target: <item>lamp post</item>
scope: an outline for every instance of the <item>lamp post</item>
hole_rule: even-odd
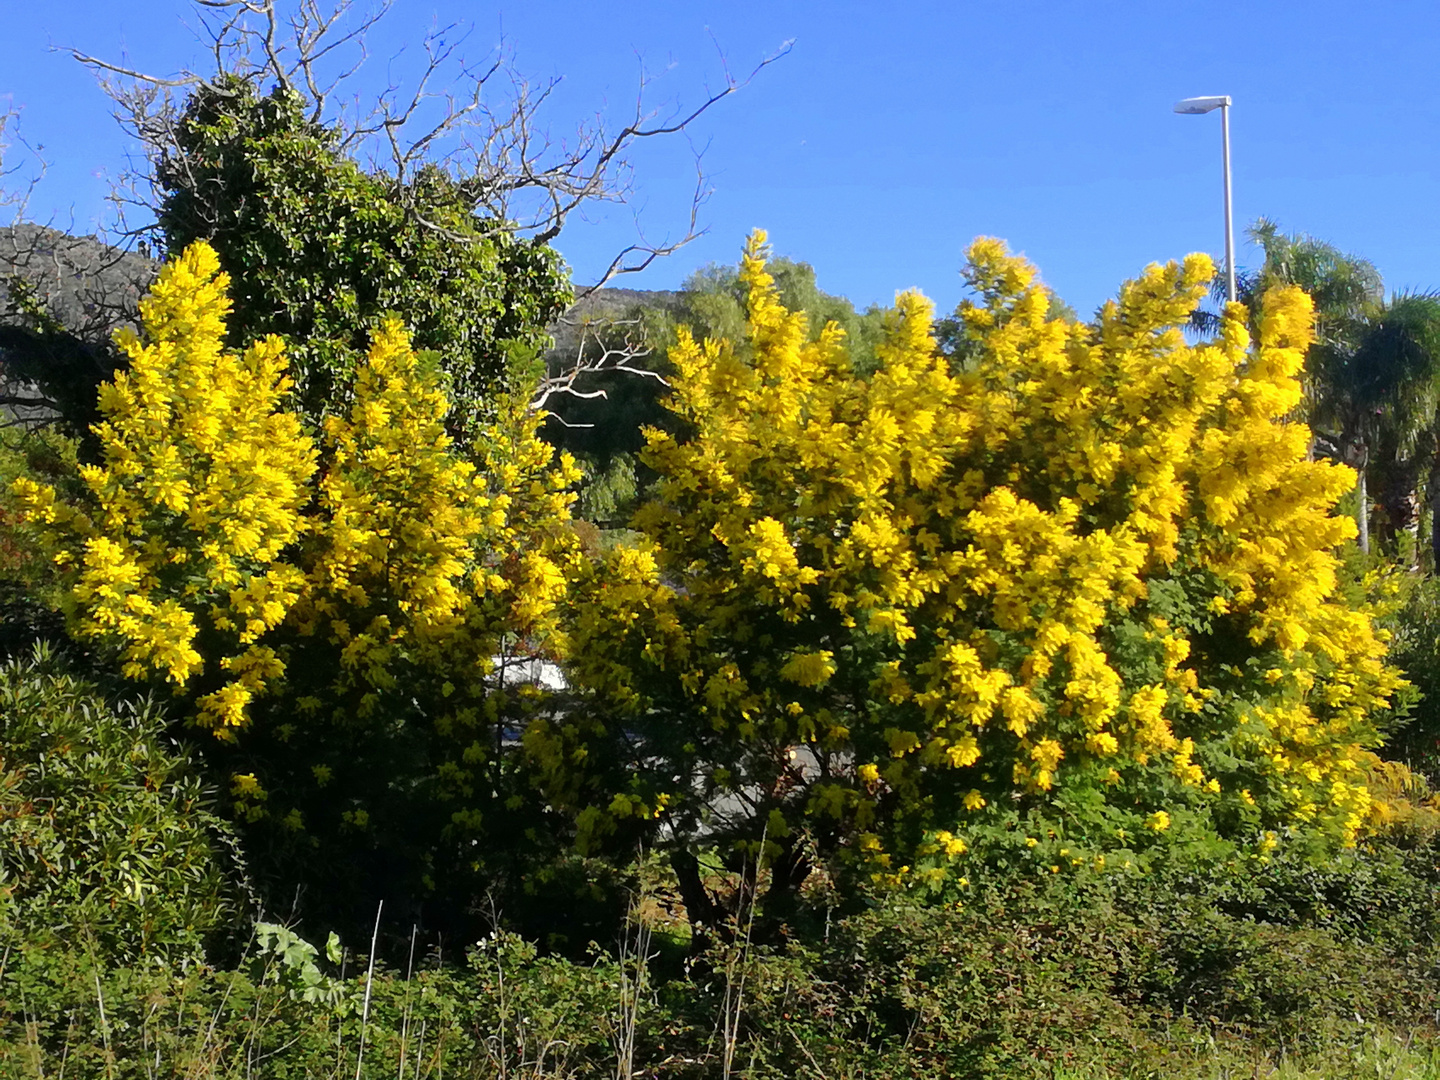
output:
[[[1203,96],[1184,99],[1174,106],[1174,112],[1181,114],[1195,115],[1208,113],[1217,108],[1221,109],[1222,127],[1224,184],[1224,212],[1226,239],[1226,276],[1227,300],[1234,303],[1236,296],[1231,185],[1230,147],[1228,113],[1232,102],[1230,96]]]

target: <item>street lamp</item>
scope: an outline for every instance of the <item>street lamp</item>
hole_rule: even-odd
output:
[[[1208,113],[1217,108],[1221,109],[1222,125],[1224,181],[1224,212],[1226,236],[1226,274],[1227,300],[1234,303],[1236,295],[1231,186],[1230,148],[1228,112],[1232,103],[1230,96],[1203,96],[1184,99],[1174,106],[1174,112],[1182,114],[1195,115]]]

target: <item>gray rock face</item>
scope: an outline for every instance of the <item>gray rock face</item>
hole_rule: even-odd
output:
[[[137,252],[124,252],[90,236],[77,237],[39,225],[21,224],[0,229],[0,319],[10,323],[8,279],[18,276],[27,282],[47,307],[71,333],[89,342],[103,341],[119,327],[136,323],[139,302],[158,274],[159,262]]]
[[[123,252],[92,237],[73,237],[61,231],[33,224],[20,224],[0,229],[0,428],[45,424],[57,415],[49,398],[15,369],[21,356],[28,357],[29,375],[34,376],[36,362],[67,367],[78,387],[107,378],[112,370],[108,342],[116,329],[138,322],[138,303],[156,276],[159,263],[142,255]],[[40,304],[42,310],[59,322],[66,332],[64,342],[34,334],[40,327],[22,312],[11,290],[18,280]]]

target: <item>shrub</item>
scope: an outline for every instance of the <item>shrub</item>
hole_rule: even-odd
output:
[[[568,522],[572,468],[539,439],[524,395],[496,397],[462,453],[444,427],[449,403],[438,376],[394,318],[382,323],[356,373],[347,412],[329,417],[318,442],[287,404],[286,347],[273,335],[236,352],[225,348],[229,280],[209,246],[199,242],[167,265],[141,307],[145,333],[121,339],[131,365],[101,390],[98,463],[80,469],[87,490],[77,499],[23,476],[13,488],[61,554],[72,631],[137,683],[166,687],[177,699],[176,716],[210,732],[199,744],[244,835],[258,876],[283,911],[306,885],[305,911],[359,933],[383,898],[396,918],[468,935],[478,922],[471,910],[497,882],[518,889],[523,872],[564,844],[564,822],[536,798],[508,748],[536,698],[520,667],[549,653],[578,540]]]
[[[1369,1055],[1372,1039],[1430,1037],[1440,954],[1416,907],[1407,910],[1409,936],[1377,934],[1284,904],[1239,915],[1223,909],[1234,880],[1259,884],[1259,896],[1292,891],[1295,869],[1257,859],[1191,880],[1141,873],[1037,876],[1019,868],[1010,882],[976,889],[964,905],[921,905],[895,892],[808,940],[748,945],[742,933],[666,976],[664,961],[636,964],[649,950],[642,932],[618,956],[597,949],[581,962],[546,955],[511,933],[493,933],[470,950],[421,951],[400,972],[345,952],[333,940],[324,955],[281,927],[264,926],[240,970],[110,967],[56,948],[16,948],[0,974],[0,1074],[79,1076],[354,1076],[363,1038],[365,1076],[465,1076],[722,1078],[731,1038],[731,1073],[761,1080],[820,1076],[924,1079],[1089,1076],[1222,1075],[1286,1057],[1327,1061],[1334,1076]],[[1372,852],[1359,851],[1339,874],[1363,874],[1368,863],[1393,889],[1440,901],[1433,882]]]
[[[92,944],[99,956],[118,961],[197,955],[206,936],[223,928],[240,913],[233,834],[213,810],[213,798],[183,751],[168,738],[165,717],[152,703],[127,700],[112,704],[92,685],[70,675],[47,647],[38,646],[30,659],[15,658],[0,664],[0,902],[8,942],[42,936]]]
[[[1343,594],[1336,548],[1354,531],[1333,504],[1355,481],[1349,469],[1307,459],[1308,429],[1286,419],[1301,397],[1298,375],[1311,336],[1310,301],[1295,288],[1271,294],[1253,347],[1240,309],[1231,309],[1216,340],[1187,345],[1182,330],[1213,273],[1203,255],[1149,269],[1089,324],[1050,318],[1050,297],[1031,267],[989,239],[972,246],[967,276],[978,298],[963,309],[974,360],[957,373],[936,350],[928,301],[906,293],[889,315],[874,374],[859,373],[837,325],[813,335],[806,316],[781,304],[757,235],[744,255],[749,314],[744,339],[697,341],[683,333],[673,352],[675,431],[651,430],[644,460],[661,478],[633,525],[644,535],[580,584],[571,644],[573,677],[593,692],[594,712],[539,718],[526,744],[549,771],[551,797],[578,810],[582,840],[597,844],[655,820],[684,847],[716,832],[731,851],[754,851],[762,838],[781,880],[800,881],[814,856],[896,885],[933,890],[966,874],[965,851],[996,823],[1012,831],[1034,811],[1067,825],[1060,846],[1125,855],[1220,839],[1262,852],[1290,836],[1335,846],[1355,841],[1370,806],[1363,752],[1381,739],[1376,720],[1400,685],[1366,605]]]

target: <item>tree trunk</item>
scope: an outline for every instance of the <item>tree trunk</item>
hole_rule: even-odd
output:
[[[1365,469],[1362,465],[1358,471],[1357,491],[1358,497],[1356,512],[1358,532],[1358,540],[1361,551],[1368,554],[1370,550],[1369,529],[1369,501]]]
[[[794,836],[770,865],[771,879],[764,896],[763,909],[767,921],[782,923],[793,918],[799,907],[799,891],[812,869],[812,862]]]
[[[689,851],[678,850],[671,853],[671,865],[677,876],[680,893],[692,931],[691,948],[692,955],[698,955],[713,934],[724,938],[728,929],[725,913],[704,886],[697,857]]]
[[[1379,501],[1383,514],[1381,526],[1391,554],[1398,555],[1402,549],[1401,539],[1408,535],[1411,542],[1408,549],[1411,569],[1415,568],[1420,555],[1421,476],[1430,455],[1418,452],[1404,459],[1391,461],[1381,478]]]

